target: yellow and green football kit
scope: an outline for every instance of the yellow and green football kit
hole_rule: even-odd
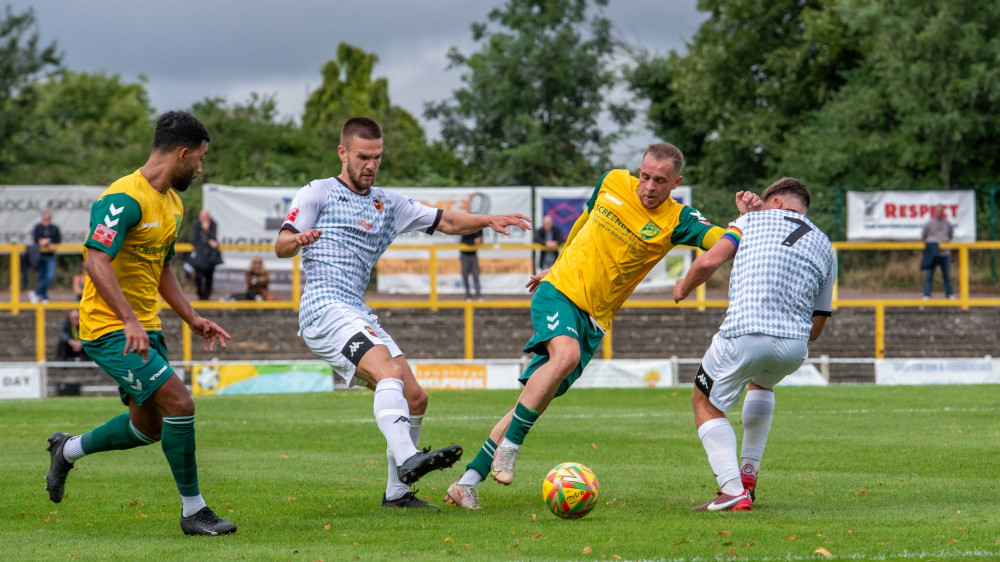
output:
[[[92,206],[88,238],[85,243],[84,258],[92,251],[104,252],[112,257],[111,267],[126,300],[152,339],[148,360],[144,363],[137,354],[122,355],[125,345],[124,324],[99,293],[88,276],[80,308],[80,335],[89,356],[120,384],[124,401],[129,394],[140,404],[174,373],[168,362],[158,314],[160,280],[165,264],[174,256],[174,245],[183,217],[183,207],[179,197],[172,189],[163,194],[155,190],[138,170],[113,183]]]
[[[613,170],[604,174],[596,186],[584,212],[574,225],[562,251],[532,299],[531,312],[534,334],[523,350],[537,354],[519,379],[526,381],[537,368],[549,359],[543,343],[558,335],[567,335],[579,341],[581,346],[581,362],[560,386],[555,396],[563,394],[579,376],[596,351],[605,330],[610,329],[615,315],[640,282],[671,249],[680,245],[710,249],[726,230],[711,224],[696,210],[669,198],[656,209],[645,209],[636,192],[639,180],[626,170]]]

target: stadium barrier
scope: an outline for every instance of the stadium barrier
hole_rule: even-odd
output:
[[[483,251],[504,250],[542,250],[542,246],[533,244],[468,246],[459,244],[406,246],[407,250],[429,251],[429,289],[426,300],[369,298],[368,303],[372,308],[414,308],[435,311],[442,309],[464,309],[464,360],[475,359],[474,325],[476,308],[529,308],[529,299],[493,299],[483,302],[440,299],[437,289],[438,251],[476,248]],[[969,250],[1000,250],[1000,240],[967,243],[945,243],[941,247],[958,251],[959,298],[955,300],[887,299],[840,299],[835,285],[833,308],[873,308],[875,326],[874,359],[885,358],[885,308],[890,307],[958,307],[966,311],[971,307],[1000,307],[1000,298],[975,298],[970,295],[969,280],[970,276]],[[13,314],[33,310],[36,318],[35,327],[36,361],[46,360],[45,314],[47,310],[67,310],[77,307],[76,301],[68,301],[33,304],[20,301],[20,255],[27,248],[23,245],[0,245],[0,254],[8,254],[10,261],[10,302],[0,302],[0,310],[9,310]],[[297,312],[301,290],[301,272],[299,259],[297,255],[292,261],[292,290],[290,299],[269,301],[191,301],[194,309],[286,309]],[[708,308],[726,308],[728,300],[708,300],[703,285],[698,288],[694,299],[676,304],[672,299],[631,299],[624,304],[624,308],[692,308],[702,311]],[[844,251],[899,250],[921,250],[924,244],[917,242],[833,242],[837,254]],[[191,362],[192,335],[188,325],[182,324],[182,357],[184,362]],[[274,251],[271,245],[221,245],[221,251]],[[603,345],[603,359],[612,359],[612,334],[609,330]],[[82,245],[60,245],[60,253],[81,253]],[[177,244],[176,253],[192,252],[191,244]]]

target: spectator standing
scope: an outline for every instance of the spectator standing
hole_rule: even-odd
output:
[[[77,273],[72,278],[72,287],[76,301],[81,301],[83,295],[86,279],[85,264],[82,260],[79,265]]]
[[[547,249],[539,252],[538,265],[539,271],[543,271],[552,267],[555,262],[559,252],[559,248],[565,240],[560,228],[555,224],[551,216],[547,215],[543,217],[542,228],[535,232],[534,241],[537,244],[544,245]]]
[[[462,250],[460,253],[461,271],[462,281],[465,293],[466,300],[469,301],[473,300],[472,289],[474,285],[475,297],[478,301],[482,301],[481,287],[480,282],[480,269],[478,259],[477,251],[474,249],[470,251]],[[462,244],[471,245],[478,245],[482,243],[483,239],[483,231],[482,229],[472,233],[462,235],[460,239]],[[470,287],[469,277],[473,279]]]
[[[213,288],[214,268],[223,262],[217,239],[217,226],[207,209],[202,209],[197,220],[192,226],[192,243],[194,247],[194,251],[189,258],[189,262],[193,268],[197,293],[199,300],[210,300]]]
[[[923,227],[921,238],[925,245],[921,266],[921,269],[926,270],[923,292],[923,299],[928,300],[931,294],[935,269],[940,266],[942,273],[946,298],[955,299],[950,274],[950,250],[940,248],[940,244],[953,241],[954,231],[953,226],[945,219],[945,206],[936,206],[932,218]]]
[[[79,310],[73,309],[68,312],[67,316],[60,326],[58,334],[59,338],[56,351],[57,359],[61,361],[68,361],[72,360],[81,361],[90,360],[84,348],[80,339],[79,319]]]
[[[55,278],[57,244],[61,243],[61,234],[58,226],[52,223],[51,213],[45,212],[41,216],[41,222],[34,227],[33,234],[34,243],[39,252],[38,273],[38,284],[36,290],[28,294],[30,300],[34,305],[39,302],[48,303],[48,297],[47,288]]]

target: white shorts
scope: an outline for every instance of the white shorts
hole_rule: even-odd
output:
[[[317,319],[301,330],[302,337],[309,349],[332,366],[334,373],[340,377],[349,385],[353,385],[357,366],[365,353],[376,345],[385,345],[393,359],[403,353],[391,337],[378,323],[377,315],[339,303],[334,303],[324,308]]]
[[[725,412],[738,403],[743,390],[750,381],[764,388],[772,388],[786,376],[797,370],[808,356],[808,341],[777,337],[761,334],[750,334],[729,339],[717,333],[698,370],[695,380],[695,387],[706,395],[714,406]]]

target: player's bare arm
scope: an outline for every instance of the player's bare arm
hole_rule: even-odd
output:
[[[218,325],[198,315],[191,306],[184,294],[173,270],[170,266],[170,262],[166,262],[161,273],[160,283],[158,288],[159,293],[168,304],[179,316],[184,322],[188,324],[194,333],[204,339],[204,351],[214,351],[216,340],[223,349],[227,347],[226,341],[232,337]]]
[[[761,210],[763,206],[763,202],[759,196],[752,192],[748,191],[741,191],[736,193],[735,198],[737,208],[741,214]]]
[[[96,289],[100,295],[122,322],[126,343],[123,354],[135,353],[141,356],[144,362],[148,359],[149,345],[149,337],[133,310],[125,298],[117,279],[111,266],[112,256],[101,251],[90,250],[85,263],[85,269]]]
[[[673,297],[676,303],[687,298],[694,289],[708,280],[720,266],[733,258],[736,253],[736,248],[731,243],[717,243],[693,262],[686,276],[675,283],[673,290]]]
[[[311,229],[297,233],[285,228],[279,234],[275,244],[275,252],[278,258],[290,258],[297,254],[301,247],[315,243],[321,236],[321,231],[316,229]]]
[[[472,233],[484,228],[488,227],[497,232],[506,235],[510,233],[508,227],[515,226],[526,231],[531,231],[530,224],[531,220],[525,215],[517,213],[498,215],[479,215],[454,211],[444,210],[436,230],[445,234],[459,235]]]
[[[828,316],[822,315],[816,315],[811,318],[812,323],[812,327],[810,332],[809,341],[816,341],[820,336],[825,326]]]

